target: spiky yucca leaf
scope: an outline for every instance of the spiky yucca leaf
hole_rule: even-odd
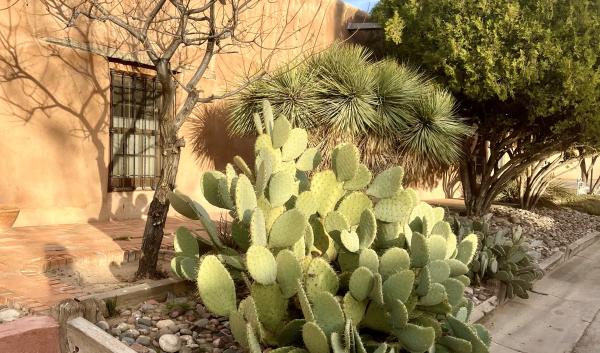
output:
[[[470,134],[470,128],[455,116],[455,99],[445,90],[433,87],[431,91],[423,95],[413,104],[413,114],[407,121],[406,133],[399,135],[399,143],[403,153],[412,159],[412,168],[424,164],[435,169],[450,165],[458,160],[461,155],[461,144],[464,138]]]
[[[265,98],[271,103],[275,117],[284,116],[291,122],[292,126],[310,129],[314,127],[317,121],[316,112],[320,103],[318,96],[318,86],[314,71],[308,67],[288,65],[279,69],[267,77],[252,84],[238,95],[231,106],[231,114],[229,120],[229,128],[232,133],[240,135],[251,134],[255,132],[254,123],[252,117],[254,113],[260,113],[262,109],[262,102]]]

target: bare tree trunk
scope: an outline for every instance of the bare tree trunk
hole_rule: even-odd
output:
[[[162,276],[157,268],[158,258],[161,245],[164,233],[164,228],[166,221],[169,208],[168,192],[174,189],[180,159],[181,149],[184,144],[184,139],[179,139],[172,143],[163,151],[163,168],[160,181],[149,208],[148,215],[144,232],[142,246],[142,255],[136,275],[139,278],[147,277],[156,278]]]
[[[560,176],[577,167],[577,165],[581,166],[581,162],[580,162],[569,167],[568,164],[574,162],[575,158],[566,159],[565,155],[561,154],[549,162],[546,160],[539,161],[528,169],[520,179],[520,187],[523,191],[521,194],[521,198],[520,202],[521,208],[528,210],[535,208],[541,197],[544,194],[551,182]],[[554,174],[560,167],[565,167],[565,170],[558,174]]]

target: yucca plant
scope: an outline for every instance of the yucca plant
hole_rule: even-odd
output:
[[[324,155],[328,156],[339,141],[351,142],[357,145],[365,157],[364,163],[375,171],[381,171],[391,165],[402,164],[407,170],[407,175],[412,182],[430,175],[432,171],[443,170],[461,157],[461,140],[470,133],[469,129],[455,114],[455,101],[448,92],[436,86],[424,75],[404,64],[399,64],[394,60],[372,61],[371,52],[361,46],[345,44],[337,44],[293,67],[280,70],[255,83],[233,100],[229,126],[232,133],[238,135],[254,134],[253,114],[259,112],[262,100],[267,99],[271,102],[276,116],[284,115],[296,126],[308,129],[319,144]]]

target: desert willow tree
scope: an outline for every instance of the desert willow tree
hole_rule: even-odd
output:
[[[289,53],[306,52],[314,48],[312,39],[318,37],[319,24],[316,15],[307,23],[299,23],[298,16],[303,6],[292,11],[290,4],[280,5],[271,1],[251,0],[204,0],[200,1],[178,0],[43,0],[48,12],[65,24],[66,28],[82,26],[104,26],[109,35],[121,35],[129,45],[128,50],[132,55],[145,60],[155,69],[161,92],[158,112],[161,158],[159,181],[149,208],[142,244],[142,255],[136,277],[158,277],[157,262],[169,206],[167,194],[174,189],[182,149],[186,144],[180,133],[181,128],[197,106],[232,96],[266,72],[277,53],[284,51]],[[218,54],[242,53],[246,59],[237,75],[244,78],[232,88],[226,87],[220,94],[205,94],[199,84]],[[302,37],[302,33],[313,33]]]

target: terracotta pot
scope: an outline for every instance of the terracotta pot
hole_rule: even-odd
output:
[[[0,206],[0,230],[5,229],[11,228],[19,214],[20,210],[18,208],[5,206]]]

